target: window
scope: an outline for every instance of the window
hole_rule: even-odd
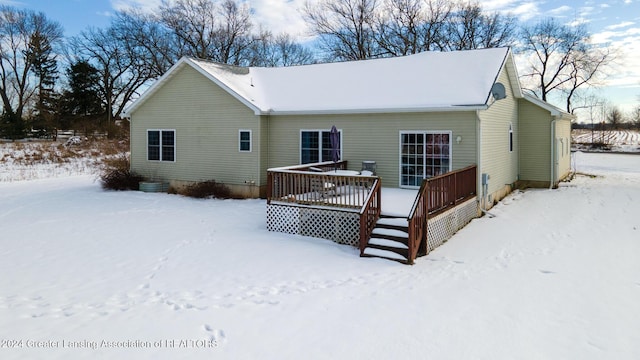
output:
[[[332,161],[330,133],[330,130],[301,130],[301,140],[300,144],[301,151],[300,160],[301,164]],[[339,130],[340,156],[341,158],[342,151],[341,130]]]
[[[451,170],[451,132],[400,132],[400,185],[405,186],[416,187],[420,186],[423,179],[443,174]]]
[[[175,161],[175,130],[148,130],[148,160],[153,161]]]
[[[513,128],[511,122],[509,125],[509,151],[512,152],[513,152]]]
[[[242,152],[250,152],[252,151],[251,146],[251,130],[239,130],[239,151]]]

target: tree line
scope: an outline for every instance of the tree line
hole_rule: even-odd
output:
[[[572,113],[586,89],[598,85],[615,56],[610,47],[593,45],[585,24],[569,26],[548,18],[531,25],[522,24],[514,16],[485,12],[478,3],[464,1],[428,0],[309,0],[300,11],[314,40],[306,45],[287,33],[276,34],[255,23],[249,4],[240,0],[165,0],[150,13],[136,9],[117,12],[107,28],[89,28],[72,37],[64,38],[62,26],[41,13],[5,5],[0,6],[0,95],[2,99],[2,116],[0,120],[0,137],[19,138],[34,129],[49,131],[54,128],[107,128],[120,118],[125,107],[149,84],[163,74],[184,55],[239,66],[287,66],[326,62],[359,60],[407,55],[427,51],[449,51],[510,46],[528,65],[520,74],[526,91],[546,100],[553,94],[564,101],[566,110]]]

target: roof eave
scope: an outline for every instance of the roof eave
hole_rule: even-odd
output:
[[[550,112],[551,115],[555,117],[570,119],[574,119],[575,115],[564,111],[546,102],[528,94],[523,94],[523,98],[528,101]]]
[[[392,113],[413,113],[436,112],[451,112],[468,111],[485,110],[489,107],[485,104],[480,104],[478,105],[458,105],[434,107],[416,107],[394,108],[378,108],[356,109],[321,109],[299,110],[269,110],[261,113],[261,115],[328,115],[351,114],[369,114]]]

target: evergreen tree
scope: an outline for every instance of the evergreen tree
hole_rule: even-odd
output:
[[[36,100],[33,122],[33,126],[37,128],[50,130],[57,126],[56,121],[56,108],[57,98],[54,89],[58,75],[56,55],[53,51],[51,44],[48,38],[42,36],[39,32],[35,32],[31,37],[28,48],[25,52],[25,57],[31,66],[31,71],[37,79]]]
[[[61,102],[62,103],[61,110],[63,117],[62,121],[64,126],[71,126],[70,121],[79,121],[84,123],[91,122],[97,119],[105,113],[100,95],[98,70],[86,60],[80,60],[70,65],[66,72],[68,81],[68,88],[64,91]]]
[[[25,122],[18,116],[12,111],[5,111],[0,117],[0,138],[6,138],[14,140],[23,138],[25,134]]]

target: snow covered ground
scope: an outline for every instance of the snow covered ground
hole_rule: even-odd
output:
[[[640,152],[640,132],[636,130],[627,130],[593,131],[586,129],[572,130],[572,139],[573,147],[579,149],[589,149],[589,145],[593,143],[601,143],[609,145],[611,151],[620,152]]]
[[[0,142],[0,182],[5,182],[40,179],[56,177],[66,177],[74,175],[97,175],[104,161],[110,159],[116,158],[128,151],[128,140],[99,140],[75,136],[65,139],[60,139],[56,142],[48,141],[34,141]]]
[[[421,358],[445,359],[640,359],[640,156],[575,153],[575,164],[580,172],[599,176],[579,176],[555,190],[533,190],[512,194],[490,211],[497,217],[476,219],[442,246],[410,266],[380,259],[358,258],[358,250],[320,239],[267,232],[264,200],[196,200],[175,195],[104,191],[89,175],[0,183],[0,359],[78,359],[82,358],[191,359],[360,359]]]

